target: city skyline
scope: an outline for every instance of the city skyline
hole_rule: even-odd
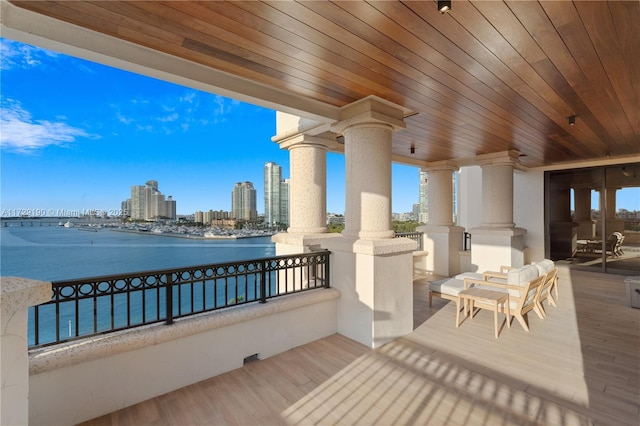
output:
[[[270,140],[275,134],[275,111],[109,67],[2,38],[0,42],[2,133],[1,146],[2,160],[1,203],[4,210],[90,210],[113,211],[120,208],[121,201],[127,197],[131,183],[154,179],[163,182],[163,192],[179,200],[178,215],[190,214],[198,210],[228,208],[230,190],[237,181],[253,181],[259,194],[263,192],[263,168],[266,161],[273,161],[282,166],[283,176],[289,176],[289,153]],[[417,168],[394,164],[393,169],[393,211],[409,211],[417,198]],[[344,213],[344,158],[343,154],[327,153],[327,209],[339,213]],[[258,212],[264,213],[263,197],[258,197]]]
[[[252,181],[258,193],[263,193],[263,170],[265,162],[272,161],[282,166],[282,176],[289,176],[289,153],[270,140],[275,133],[275,111],[128,72],[1,38],[0,42],[1,92],[1,207],[3,211],[119,211],[132,182],[144,182],[151,179],[163,182],[163,192],[179,200],[177,215],[185,215],[200,210],[227,208],[229,204],[229,191],[236,182]],[[419,167],[392,164],[392,213],[411,212],[419,199]],[[344,155],[327,152],[327,212],[343,214],[345,202]],[[640,211],[640,188],[633,188],[618,198],[618,208]],[[264,213],[264,198],[258,196],[257,213]]]

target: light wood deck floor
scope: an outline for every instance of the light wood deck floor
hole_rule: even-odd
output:
[[[267,359],[249,363],[245,367],[107,415],[87,423],[91,425],[129,424],[144,425],[260,425],[301,424],[384,425],[639,425],[640,418],[640,310],[628,307],[623,277],[562,268],[560,272],[560,296],[557,309],[546,304],[547,318],[541,321],[533,312],[529,315],[530,333],[525,332],[515,320],[509,330],[504,323],[499,339],[494,338],[492,313],[484,310],[455,329],[455,305],[439,298],[428,308],[426,279],[414,283],[414,317],[417,323],[414,332],[373,351],[338,334]]]

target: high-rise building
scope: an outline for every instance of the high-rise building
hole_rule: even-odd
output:
[[[274,162],[267,162],[264,167],[264,221],[267,225],[271,226],[281,222],[280,217],[280,208],[281,198],[280,193],[282,169]]]
[[[278,224],[289,225],[289,179],[282,180],[282,168],[274,162],[266,162],[264,169],[264,201],[265,211],[264,222],[270,226]]]
[[[131,205],[130,218],[137,220],[145,220],[145,216],[146,200],[145,196],[146,188],[145,186],[131,186]]]
[[[127,199],[121,203],[121,216],[124,217],[130,217],[131,215],[131,199]]]
[[[420,211],[420,203],[414,203],[412,207],[412,212],[413,216],[412,220],[417,222],[419,217]]]
[[[177,205],[176,200],[173,200],[171,195],[170,194],[165,202],[165,206],[166,216],[169,219],[176,219],[177,217]]]
[[[170,195],[167,201],[164,195],[159,192],[158,187],[158,182],[155,180],[148,180],[144,186],[137,185],[131,187],[130,211],[130,217],[133,219],[150,221],[164,218],[171,219],[176,219],[176,202]]]
[[[279,223],[288,226],[289,224],[289,207],[290,191],[289,193],[290,185],[290,179],[283,179],[280,184],[280,219]]]
[[[419,177],[420,181],[419,186],[419,207],[417,220],[421,223],[428,223],[428,199],[427,195],[428,191],[428,185],[427,172],[419,171]],[[452,172],[452,188],[453,192],[452,196],[453,210],[453,223],[457,225],[457,210],[458,188],[458,171]],[[414,212],[416,210],[414,206]]]
[[[231,215],[232,219],[248,221],[257,221],[257,214],[256,191],[254,188],[252,183],[247,181],[248,182],[240,182],[236,183],[232,192],[232,208]]]
[[[427,193],[428,187],[427,180],[427,172],[421,170],[419,173],[419,211],[418,215],[417,220],[420,223],[426,224],[428,220],[428,200]]]

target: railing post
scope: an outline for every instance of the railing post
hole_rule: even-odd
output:
[[[165,275],[166,279],[166,324],[170,326],[173,322],[173,286],[172,273],[168,273]]]
[[[261,263],[261,270],[260,277],[261,275],[260,290],[261,294],[260,297],[260,303],[266,303],[266,277],[267,261],[263,260]]]
[[[330,255],[327,251],[324,255],[325,260],[324,265],[325,263],[325,288],[330,288]]]

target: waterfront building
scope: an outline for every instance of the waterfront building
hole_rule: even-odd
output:
[[[145,220],[145,187],[137,185],[131,187],[131,191],[130,206],[131,206],[130,215],[131,219],[138,220]]]
[[[227,211],[222,210],[212,211],[213,215],[213,219],[218,220],[222,220],[229,219],[230,217],[230,213]]]
[[[264,167],[264,223],[271,227],[279,224],[284,225],[289,225],[289,179],[282,179],[282,168],[274,162],[267,162]]]
[[[223,220],[228,220],[230,215],[228,211],[220,210],[216,211],[212,210],[207,211],[209,212],[196,211],[194,214],[194,222],[199,223],[203,223],[209,225],[216,226],[212,222]]]
[[[131,207],[131,198],[129,198],[121,203],[121,215],[119,216],[126,217],[130,217]]]
[[[206,225],[210,225],[212,220],[213,220],[213,211],[211,210],[208,211],[203,213],[203,218],[202,222]]]
[[[132,219],[150,221],[161,219],[176,219],[176,201],[170,196],[166,200],[164,195],[158,190],[158,180],[148,180],[144,186],[140,185],[132,186],[130,203],[131,207],[131,212],[130,216]]]
[[[197,223],[203,223],[204,220],[203,213],[202,211],[196,211],[194,214],[194,222]]]
[[[231,218],[244,221],[256,221],[258,216],[257,211],[256,191],[252,183],[248,181],[244,182],[237,182],[234,187],[232,193],[232,203]]]
[[[267,162],[264,167],[264,222],[269,226],[273,226],[280,221],[280,186],[282,170],[281,167],[274,162]]]

